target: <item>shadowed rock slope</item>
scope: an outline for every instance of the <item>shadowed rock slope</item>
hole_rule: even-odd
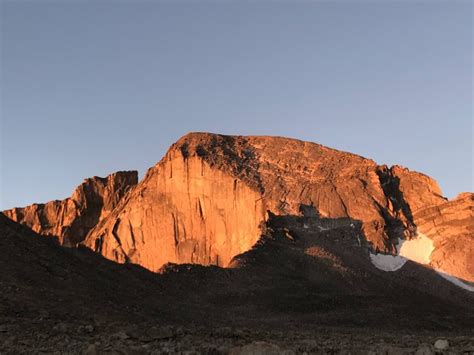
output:
[[[471,349],[474,324],[474,296],[439,277],[431,270],[409,261],[399,272],[387,273],[373,268],[366,254],[360,223],[347,218],[328,219],[287,216],[271,216],[265,226],[265,233],[252,249],[234,258],[229,269],[212,266],[166,264],[158,275],[131,264],[122,265],[111,262],[85,248],[61,248],[50,239],[42,237],[0,214],[0,269],[0,352],[11,353],[38,351],[49,352],[82,353],[94,343],[97,353],[110,352],[129,353],[133,350],[143,353],[179,352],[193,350],[199,353],[217,353],[215,348],[224,346],[218,353],[227,354],[233,346],[259,340],[277,342],[284,348],[290,347],[296,352],[332,352],[351,349],[374,350],[374,340],[383,332],[394,335],[391,341],[401,347],[416,347],[425,342],[433,343],[440,334],[449,338],[453,352]]]

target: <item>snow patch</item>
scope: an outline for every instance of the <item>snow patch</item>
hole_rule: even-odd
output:
[[[399,239],[396,247],[397,255],[384,254],[378,253],[370,253],[370,258],[373,265],[377,268],[384,271],[391,272],[396,271],[403,267],[407,260],[410,260],[425,265],[429,265],[431,254],[434,249],[434,244],[432,240],[422,233],[418,233],[417,237],[410,240],[405,240]],[[457,286],[474,293],[474,285],[469,284],[460,279],[450,275],[438,269],[434,269],[440,276]]]
[[[435,270],[440,276],[457,286],[462,288],[468,291],[473,292],[474,292],[474,286],[468,284],[460,279],[445,273],[443,271],[439,270]]]
[[[382,254],[380,253],[376,254],[370,253],[370,258],[373,265],[377,268],[384,271],[390,272],[395,271],[399,269],[406,263],[407,259],[403,257],[396,255]]]
[[[390,271],[388,272],[399,270],[405,264],[407,260],[410,260],[424,265],[429,264],[431,254],[434,248],[433,241],[420,232],[417,237],[410,240],[404,240],[399,238],[396,248],[398,254],[396,255],[377,253],[370,253],[370,258],[373,265],[379,269],[385,271]]]
[[[317,227],[320,232],[325,231],[331,230],[329,229],[331,228],[324,227],[320,225],[317,226]],[[303,229],[309,229],[310,227],[310,225],[306,223],[303,223]]]
[[[399,239],[399,244],[398,254],[412,261],[425,265],[429,264],[432,251],[434,250],[434,245],[432,240],[422,233],[418,233],[417,237],[410,240],[403,240]]]

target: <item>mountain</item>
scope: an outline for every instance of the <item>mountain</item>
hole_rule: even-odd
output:
[[[107,189],[115,196],[112,203],[87,204],[87,199],[73,197],[62,202],[52,202],[41,207],[42,214],[28,212],[39,210],[36,206],[6,211],[7,216],[31,227],[42,234],[54,234],[64,243],[66,234],[75,243],[79,242],[113,261],[138,264],[152,271],[158,271],[167,263],[195,263],[205,265],[230,266],[235,257],[251,249],[259,240],[270,216],[304,216],[310,220],[348,218],[361,225],[360,237],[374,253],[396,254],[399,243],[425,236],[434,242],[430,263],[445,274],[473,282],[474,206],[472,194],[466,193],[451,202],[444,198],[436,182],[430,177],[398,166],[388,167],[357,155],[328,148],[318,144],[280,137],[232,136],[204,133],[190,133],[173,144],[160,162],[148,170],[145,178],[136,185],[136,173],[121,173],[122,181]],[[49,204],[65,206],[72,200],[81,212],[69,214],[73,217],[65,224],[62,208],[50,208]],[[48,215],[48,223],[38,223],[36,215]],[[78,189],[95,191],[93,182]],[[95,217],[85,218],[89,213]]]

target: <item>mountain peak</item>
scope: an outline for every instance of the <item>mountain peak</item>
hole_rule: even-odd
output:
[[[341,220],[349,220],[355,225],[360,225],[360,238],[374,252],[395,253],[400,239],[413,239],[420,231],[434,240],[442,239],[442,230],[430,227],[447,219],[445,213],[466,209],[467,203],[450,204],[442,195],[438,185],[432,178],[397,165],[390,167],[376,164],[373,160],[313,143],[284,137],[223,135],[203,132],[190,132],[171,146],[161,161],[149,170],[144,179],[138,184],[136,172],[118,172],[107,177],[86,179],[68,199],[4,212],[10,218],[28,225],[39,233],[58,237],[62,244],[73,245],[80,242],[109,259],[123,263],[135,263],[156,272],[166,263],[191,263],[207,265],[228,266],[235,257],[252,249],[264,233],[270,216],[289,217],[302,216],[311,220],[324,219],[337,226]],[[460,277],[469,278],[465,262],[455,266],[450,257],[436,257],[432,260]],[[471,228],[472,217],[468,216],[453,232]],[[444,245],[452,244],[435,243],[434,256],[444,255]]]

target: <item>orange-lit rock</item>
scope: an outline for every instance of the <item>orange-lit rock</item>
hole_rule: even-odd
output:
[[[87,234],[98,222],[109,214],[128,190],[137,183],[138,176],[136,170],[127,172],[119,172],[110,175],[105,178],[95,177],[87,179],[75,189],[71,197],[63,200],[51,201],[45,204],[35,204],[22,208],[15,208],[2,212],[9,218],[28,226],[37,233],[57,238],[60,243],[65,246],[73,246],[82,241]]]
[[[127,196],[114,211],[91,231],[85,241],[86,245],[112,260],[137,263],[152,270],[157,270],[166,262],[187,262],[227,266],[233,256],[249,249],[260,237],[259,227],[266,218],[266,210],[278,215],[318,214],[325,217],[350,217],[363,223],[364,234],[376,249],[388,251],[393,250],[393,242],[401,235],[415,235],[410,206],[425,206],[445,201],[433,181],[423,175],[396,167],[391,169],[354,154],[339,151],[316,144],[287,138],[227,136],[203,133],[192,133],[185,136],[172,146],[163,159],[154,167],[149,170],[145,178],[132,193]],[[408,205],[401,190],[415,191]]]
[[[210,264],[226,266],[232,257],[251,248],[260,236],[259,226],[265,217],[265,212],[259,192],[232,176],[218,169],[214,169],[197,156],[184,156],[180,150],[171,150],[157,167],[150,169],[146,177],[109,217],[97,226],[88,237],[85,244],[106,257],[121,262],[134,262],[155,271],[168,262]]]
[[[426,235],[434,241],[434,249],[431,255],[431,264],[434,268],[467,281],[474,282],[474,193],[463,193],[456,198],[438,205],[418,210],[414,215],[415,222],[419,231]]]
[[[436,181],[430,177],[420,173],[408,170],[409,169],[398,166],[393,166],[391,169],[392,174],[398,181],[399,188],[401,195],[401,199],[403,199],[412,214],[416,212],[420,209],[446,202],[446,199],[442,195],[442,193]]]
[[[259,239],[269,213],[276,215],[300,215],[330,218],[348,217],[355,222],[361,222],[363,235],[375,250],[392,252],[399,238],[413,238],[418,230],[436,242],[431,262],[434,267],[465,280],[473,281],[474,216],[472,194],[464,194],[452,201],[447,201],[442,195],[437,183],[428,176],[398,166],[388,167],[357,155],[328,148],[318,144],[280,137],[250,136],[228,136],[205,133],[190,133],[173,144],[161,161],[149,170],[143,180],[137,184],[137,172],[120,172],[105,178],[87,179],[69,199],[5,211],[6,215],[42,234],[56,236],[63,245],[74,245],[80,242],[111,260],[139,264],[156,272],[165,263],[194,263],[228,266],[233,257],[250,249]]]

